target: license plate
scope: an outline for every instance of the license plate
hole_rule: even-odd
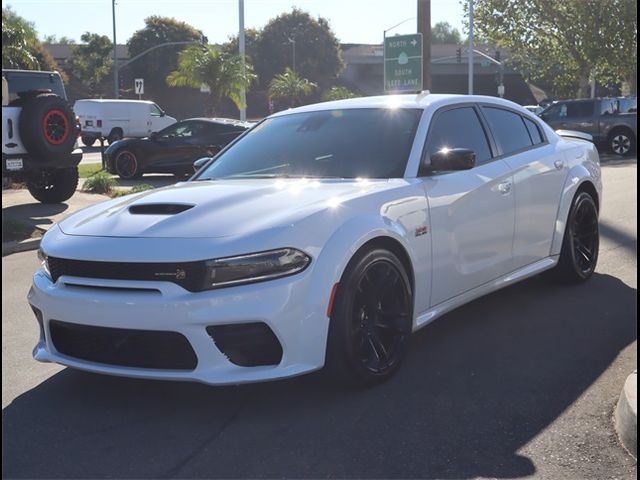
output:
[[[23,168],[23,159],[19,158],[15,159],[7,159],[6,162],[6,169],[9,171],[13,171],[22,170]]]

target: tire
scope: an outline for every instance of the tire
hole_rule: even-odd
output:
[[[96,141],[97,141],[97,137],[89,136],[81,136],[81,139],[84,145],[88,147],[90,147],[94,146]]]
[[[609,136],[608,145],[610,152],[616,155],[625,156],[630,155],[636,152],[636,139],[634,134],[629,129],[615,129]]]
[[[587,281],[593,274],[597,265],[599,245],[598,211],[594,200],[589,193],[583,191],[577,193],[573,200],[566,224],[560,256],[557,266],[549,272],[551,278],[566,283],[581,283]]]
[[[117,141],[122,139],[123,138],[123,134],[121,130],[116,128],[111,131],[107,138],[108,144],[111,145]]]
[[[28,152],[36,158],[41,157],[49,159],[61,159],[67,157],[72,151],[75,145],[77,128],[75,116],[71,107],[65,99],[53,94],[47,93],[33,96],[25,99],[19,120],[19,130],[22,141]]]
[[[135,179],[140,178],[142,174],[137,155],[132,150],[123,149],[116,152],[113,162],[113,169],[118,176],[122,179]]]
[[[377,248],[359,253],[352,259],[344,273],[337,290],[330,322],[325,367],[332,380],[343,384],[365,386],[383,382],[392,376],[398,369],[407,352],[413,323],[413,298],[410,281],[400,260],[388,250]]]
[[[27,183],[27,187],[31,195],[40,202],[48,204],[64,202],[70,198],[76,190],[78,183],[78,170],[76,166],[69,168],[56,169],[38,172],[39,174],[28,179]]]

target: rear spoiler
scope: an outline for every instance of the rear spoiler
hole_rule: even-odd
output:
[[[588,141],[593,143],[593,136],[587,133],[582,132],[578,131],[568,130],[556,130],[555,133],[564,138],[573,138]]]

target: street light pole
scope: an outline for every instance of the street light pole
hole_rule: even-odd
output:
[[[243,70],[245,70],[245,39],[244,16],[244,0],[239,0],[239,52],[242,64]],[[246,93],[244,85],[241,90],[241,101],[243,106],[240,110],[240,121],[246,121]]]
[[[295,39],[288,37],[288,41],[293,44],[293,54],[292,65],[292,69],[295,75],[296,71],[295,52],[296,43]]]
[[[115,0],[112,0],[112,8],[113,30],[113,57],[114,79],[114,98],[117,99],[119,98],[119,91],[118,72],[117,53],[116,30],[115,4]]]
[[[473,67],[474,43],[473,30],[474,26],[473,11],[473,0],[469,0],[469,38],[468,61],[468,94],[473,96]]]

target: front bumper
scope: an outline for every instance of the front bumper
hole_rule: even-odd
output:
[[[308,299],[311,268],[299,274],[266,282],[196,293],[192,293],[171,282],[107,280],[62,276],[54,284],[41,270],[34,275],[32,287],[28,295],[29,303],[41,312],[41,337],[33,352],[33,357],[40,362],[54,362],[71,367],[98,373],[152,379],[194,381],[210,384],[234,384],[270,380],[298,375],[321,368],[324,364],[328,319],[323,312],[308,311]],[[173,332],[179,333],[187,339],[197,358],[197,366],[192,370],[140,368],[93,362],[61,354],[56,348],[51,333],[51,320],[86,326]],[[255,322],[266,324],[274,333],[282,348],[282,357],[278,365],[240,366],[231,362],[207,332],[207,327],[219,325],[237,325]]]

